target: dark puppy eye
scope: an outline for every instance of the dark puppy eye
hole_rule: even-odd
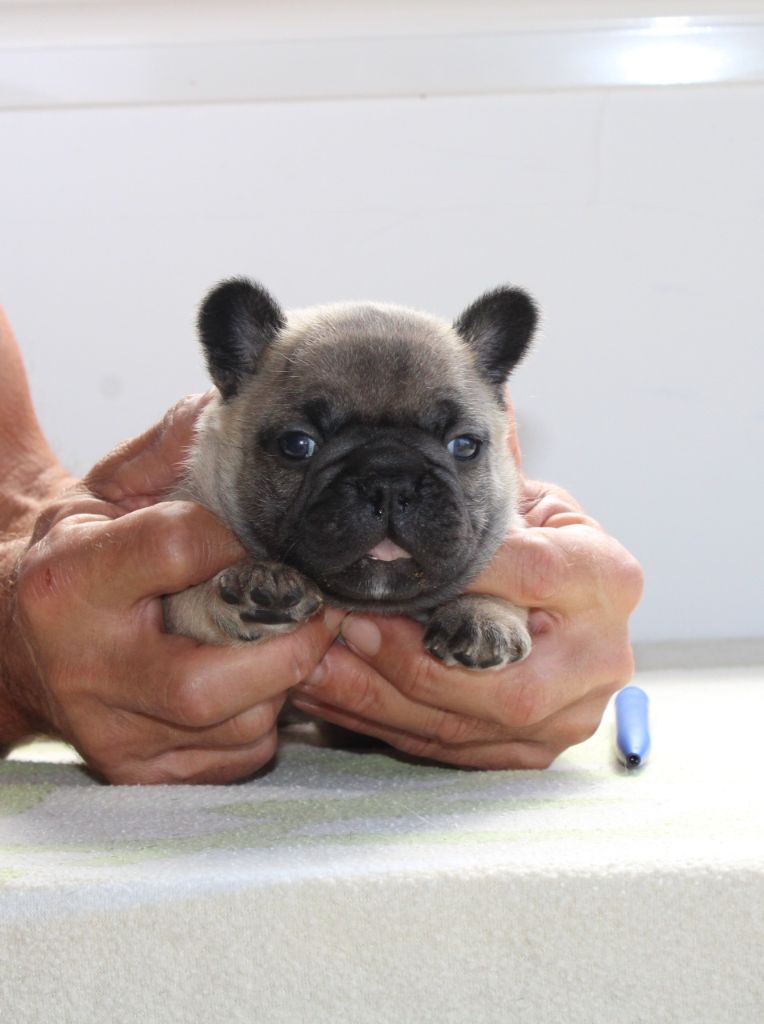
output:
[[[453,439],[448,443],[447,448],[456,459],[463,461],[474,459],[480,450],[481,446],[481,441],[476,437],[469,435],[462,435]]]
[[[309,435],[301,431],[290,431],[280,436],[278,444],[283,454],[292,459],[299,460],[309,459],[316,451],[317,445],[314,439]]]

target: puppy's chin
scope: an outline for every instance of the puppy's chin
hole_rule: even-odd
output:
[[[336,567],[304,566],[303,570],[318,583],[328,601],[353,610],[366,610],[392,613],[399,612],[410,612],[431,607],[447,594],[458,590],[464,576],[463,566],[452,566],[450,571],[444,573],[442,564],[436,569],[428,569],[424,562],[397,547],[394,542],[386,541],[376,547],[384,550],[378,553],[375,548],[340,569]]]
[[[339,573],[323,576],[322,585],[326,597],[346,607],[374,609],[390,609],[408,607],[428,592],[425,573],[411,557],[387,561],[376,560],[366,555]]]

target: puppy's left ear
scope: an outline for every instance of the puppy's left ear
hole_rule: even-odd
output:
[[[232,397],[247,377],[255,373],[262,354],[287,323],[280,307],[262,286],[245,278],[237,278],[222,282],[206,296],[200,308],[198,319],[198,328],[212,379],[225,400]]]
[[[522,289],[506,286],[486,293],[469,306],[454,323],[454,328],[475,354],[477,367],[491,383],[497,386],[502,385],[528,348],[538,321],[538,312],[533,299]]]

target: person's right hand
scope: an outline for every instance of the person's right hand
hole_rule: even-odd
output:
[[[49,503],[38,519],[30,545],[21,558],[14,582],[14,615],[5,641],[14,701],[36,728],[69,741],[97,773],[116,783],[226,782],[250,775],[271,760],[277,745],[276,721],[287,691],[313,670],[337,636],[342,613],[324,612],[291,634],[256,647],[222,648],[163,632],[161,596],[201,582],[243,556],[235,537],[210,513],[191,502],[155,502],[174,480],[203,398],[182,402],[153,430],[113,452],[77,487]]]

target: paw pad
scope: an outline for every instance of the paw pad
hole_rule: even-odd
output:
[[[240,640],[257,640],[274,633],[282,633],[302,623],[314,614],[322,605],[322,597],[317,587],[294,569],[280,563],[254,563],[246,562],[225,571],[218,576],[218,593],[224,605],[228,606],[225,612],[219,606],[217,617],[226,619],[226,628]]]

